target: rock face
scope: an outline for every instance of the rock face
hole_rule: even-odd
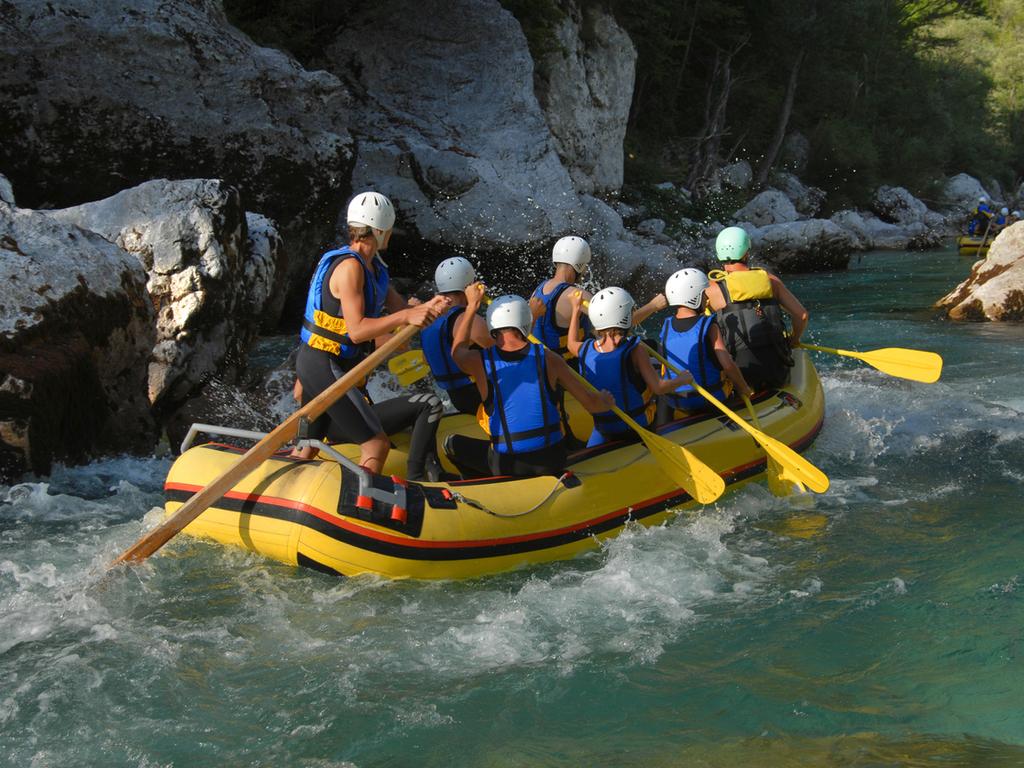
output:
[[[986,258],[977,262],[968,278],[951,292],[937,302],[936,307],[946,309],[949,317],[955,320],[1024,321],[1024,222],[1018,222],[1000,232],[991,245]]]
[[[882,186],[876,192],[872,200],[872,209],[882,221],[893,224],[903,224],[922,223],[928,211],[927,206],[902,187]]]
[[[754,254],[759,261],[768,263],[777,271],[786,273],[799,272],[829,271],[846,268],[851,252],[861,249],[855,237],[832,221],[820,219],[810,219],[802,221],[775,224],[759,228],[746,227],[751,237]]]
[[[819,188],[805,185],[796,175],[785,171],[776,171],[771,174],[771,181],[773,186],[785,194],[793,204],[799,215],[807,217],[813,217],[817,215],[825,201],[826,195],[825,191]]]
[[[654,235],[647,237],[626,230],[618,213],[606,203],[594,197],[582,196],[580,200],[580,208],[571,221],[572,228],[576,231],[587,233],[593,252],[592,269],[595,281],[599,284],[618,284],[628,288],[648,272],[655,274],[669,274],[676,268],[677,260],[670,246],[657,242]],[[550,260],[549,250],[543,257],[546,271]]]
[[[949,234],[947,225],[944,218],[930,211],[925,212],[924,220],[905,224],[894,224],[883,221],[870,213],[845,210],[834,214],[830,220],[848,232],[856,241],[860,250],[924,250],[940,246],[944,235]]]
[[[148,372],[148,396],[152,403],[183,400],[197,385],[228,364],[239,364],[258,329],[265,305],[275,285],[281,241],[269,220],[252,214],[254,230],[250,233],[238,191],[219,180],[156,180],[125,191],[101,201],[52,212],[52,218],[96,232],[135,256],[148,276],[145,288],[156,311],[156,337]]]
[[[0,166],[16,186],[23,206],[67,206],[113,194],[129,186],[163,176],[179,178],[199,175],[224,179],[239,189],[251,206],[283,223],[290,249],[302,255],[315,251],[327,235],[348,190],[354,144],[348,130],[349,92],[332,74],[306,71],[285,53],[260,47],[226,22],[218,0],[113,0],[106,2],[12,0],[0,4],[0,135]]]
[[[536,92],[558,153],[567,169],[577,190],[587,194],[617,191],[623,184],[623,144],[634,85],[637,51],[629,37],[612,16],[600,8],[588,5],[581,10],[576,2],[569,4],[568,13],[554,32],[559,45],[537,62]]]
[[[724,166],[721,170],[721,179],[724,186],[737,190],[745,190],[749,189],[753,181],[753,172],[749,162],[742,160]]]
[[[335,72],[358,72],[362,88],[359,122],[353,124],[359,146],[352,187],[385,189],[399,209],[399,222],[430,242],[490,250],[536,242],[568,231],[570,216],[580,205],[571,178],[562,165],[533,89],[533,64],[519,23],[494,0],[425,0],[414,13],[395,13],[381,5],[359,5],[349,17],[347,29],[326,52]],[[424,35],[423,20],[429,19],[430,35]]]
[[[773,224],[793,222],[800,218],[793,204],[786,195],[776,189],[769,189],[760,193],[734,214],[734,219],[739,222],[748,222],[757,227],[762,227]]]
[[[6,177],[0,174],[0,203],[5,203],[12,207],[16,205],[12,186]]]
[[[146,293],[146,274],[136,259],[100,236],[40,212],[18,209],[0,202],[0,415],[0,483],[28,470],[46,474],[53,458],[75,460],[95,450],[148,447],[155,438],[155,426],[149,412],[146,383],[147,361],[155,340],[152,307]]]
[[[867,224],[861,214],[852,210],[843,210],[834,214],[829,220],[845,230],[854,238],[858,250],[867,250],[873,247],[872,236]]]
[[[974,210],[981,196],[989,196],[987,191],[977,179],[965,173],[960,173],[948,179],[944,187],[942,196],[943,202],[947,207],[953,208],[963,211],[965,215]]]

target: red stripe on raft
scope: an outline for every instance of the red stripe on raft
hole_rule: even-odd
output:
[[[593,526],[634,509],[640,509],[666,500],[679,494],[672,492],[642,501],[572,526],[519,536],[480,540],[438,541],[425,541],[409,537],[394,536],[369,528],[351,523],[343,518],[310,505],[282,498],[229,491],[223,497],[292,509],[310,514],[335,526],[351,532],[400,546],[425,548],[483,547],[522,542],[556,536]],[[197,493],[205,487],[190,484],[166,482],[164,488],[169,489]],[[735,474],[761,463],[762,458],[727,470],[723,475],[727,476]],[[798,445],[819,431],[823,423],[823,416],[812,430],[791,445]]]
[[[383,541],[399,545],[426,548],[449,548],[491,546],[501,544],[514,543],[544,538],[583,529],[617,516],[632,508],[639,508],[663,501],[678,494],[673,492],[612,512],[576,525],[557,529],[551,529],[532,534],[494,539],[447,541],[425,541],[409,537],[394,536],[351,523],[343,518],[310,505],[282,498],[229,491],[224,497],[242,501],[246,501],[293,509],[310,514],[343,529]],[[165,483],[165,489],[197,493],[204,487],[180,483]]]

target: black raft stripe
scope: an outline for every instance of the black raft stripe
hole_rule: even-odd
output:
[[[691,497],[683,491],[666,499],[640,507],[634,507],[602,522],[575,530],[527,540],[486,545],[441,547],[418,547],[382,540],[346,529],[298,509],[250,499],[221,498],[215,506],[220,509],[246,514],[252,514],[302,525],[335,540],[357,548],[383,555],[409,560],[442,561],[477,559],[526,553],[566,545],[622,526],[629,520],[640,520],[686,502]],[[764,472],[766,462],[762,460],[728,477],[726,482],[730,485]],[[167,501],[185,502],[194,494],[188,490],[164,489]],[[814,438],[822,426],[821,421],[810,434],[796,444],[798,449],[808,445]]]
[[[473,546],[427,547],[408,546],[357,533],[333,524],[318,517],[293,508],[249,500],[222,498],[214,506],[219,509],[247,514],[252,514],[302,525],[335,540],[357,548],[388,556],[410,560],[437,561],[465,560],[518,554],[562,546],[620,527],[630,520],[639,520],[685,502],[691,497],[682,491],[668,499],[626,512],[596,524],[579,529],[530,540]],[[188,491],[165,489],[165,496],[168,501],[184,502],[194,494]]]

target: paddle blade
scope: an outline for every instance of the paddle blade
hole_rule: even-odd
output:
[[[776,494],[776,488],[781,491],[787,486],[797,485],[801,491],[806,488],[816,493],[823,493],[828,490],[830,482],[827,476],[805,458],[784,443],[761,432],[756,439],[768,456],[768,475],[769,487],[775,495],[790,495],[792,489]]]
[[[892,376],[925,383],[934,383],[940,378],[943,362],[941,356],[933,352],[901,348],[884,348],[867,352],[855,353],[849,356],[855,356],[879,370]]]
[[[406,386],[422,379],[430,373],[430,369],[421,350],[412,350],[391,358],[388,362],[389,371],[398,379],[399,385]]]
[[[800,344],[804,348],[854,358],[867,363],[888,375],[924,383],[933,383],[940,378],[943,362],[941,356],[933,352],[902,348],[886,348],[865,352],[837,349],[807,344]]]
[[[724,479],[685,448],[645,429],[639,429],[638,433],[646,446],[669,478],[701,504],[710,504],[720,497],[725,488]]]
[[[388,367],[390,371],[396,375],[410,369],[419,367],[425,364],[425,358],[421,350],[416,349],[404,352],[393,357],[388,360]]]
[[[424,378],[431,372],[428,366],[422,366],[424,367],[410,368],[396,375],[397,382],[401,386],[407,386]]]
[[[806,492],[805,486],[787,476],[786,469],[770,457],[768,457],[766,470],[767,484],[770,491],[775,497],[786,497],[795,494],[800,494]]]

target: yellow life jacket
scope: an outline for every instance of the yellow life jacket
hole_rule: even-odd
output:
[[[718,282],[725,281],[729,296],[736,302],[773,298],[772,286],[768,272],[760,269],[752,269],[728,272],[718,270],[712,271],[709,275],[710,279]]]

